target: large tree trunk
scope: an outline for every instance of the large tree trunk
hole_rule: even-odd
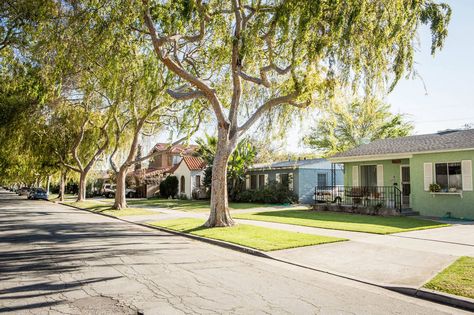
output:
[[[65,191],[66,182],[67,178],[67,174],[66,171],[62,171],[60,177],[60,182],[59,195],[58,197],[60,202],[62,202],[64,201]]]
[[[78,202],[86,200],[86,191],[87,175],[88,173],[84,171],[80,173],[79,187],[77,200],[76,201]]]
[[[128,171],[128,167],[126,167],[122,166],[117,174],[116,179],[116,183],[115,200],[113,208],[119,210],[127,208],[126,195],[125,196],[126,184],[126,176]]]
[[[217,145],[216,154],[214,158],[212,169],[211,197],[210,214],[209,218],[205,224],[208,227],[226,227],[236,225],[231,216],[228,205],[227,180],[227,166],[230,154],[232,153],[232,146],[227,139],[227,135],[222,136],[223,132],[219,131],[218,141]]]

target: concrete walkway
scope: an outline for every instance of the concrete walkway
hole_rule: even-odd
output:
[[[351,241],[268,252],[272,257],[316,269],[375,284],[419,288],[461,256],[474,256],[474,225],[458,224],[448,227],[386,235],[382,235],[308,227],[277,223],[248,220],[235,220],[239,223],[247,224],[283,230],[318,235],[345,238]],[[188,217],[205,219],[209,215],[205,213],[187,212],[160,208],[155,208],[160,214],[148,216],[138,216],[122,217],[128,220],[141,223]],[[241,212],[234,209],[234,213]]]

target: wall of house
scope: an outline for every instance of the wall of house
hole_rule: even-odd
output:
[[[336,172],[335,183],[332,182],[331,169],[316,169],[300,168],[298,172],[298,194],[300,203],[310,204],[314,202],[313,198],[317,184],[317,180],[318,174],[326,174],[327,181],[327,185],[343,185],[344,181],[344,171],[340,167],[336,168]]]
[[[156,156],[150,160],[148,168],[158,168],[156,169],[170,167],[178,163],[181,159],[180,155],[178,154],[171,154],[167,152],[163,152],[163,153]],[[175,161],[172,160],[174,159]]]
[[[183,192],[186,196],[186,197],[190,199],[192,190],[191,189],[191,172],[184,162],[182,162],[174,172],[173,175],[177,177],[179,182],[178,185],[178,195],[182,194]],[[184,177],[184,181],[185,185],[184,186],[185,190],[183,191],[182,192],[181,187],[182,177]]]
[[[177,177],[179,182],[178,185],[178,194],[184,193],[181,191],[181,186],[182,176],[184,177],[185,185],[185,189],[184,194],[185,194],[188,199],[192,199],[192,192],[196,185],[196,175],[201,175],[201,185],[204,178],[204,170],[195,170],[191,171],[183,161],[174,172],[173,175]]]
[[[449,211],[453,217],[474,219],[474,191],[463,191],[462,196],[456,195],[436,195],[424,190],[424,163],[433,163],[434,168],[434,163],[447,162],[460,162],[463,160],[471,160],[474,168],[474,151],[461,151],[456,152],[429,154],[424,154],[414,155],[410,162],[411,182],[411,197],[412,207],[415,211],[419,211],[421,215],[432,216],[444,216]],[[435,179],[435,174],[433,169],[433,182]]]
[[[344,177],[344,185],[349,186],[353,186],[352,175],[353,166],[372,165],[383,165],[383,186],[391,186],[396,182],[400,188],[400,166],[405,165],[409,165],[410,161],[407,159],[397,160],[393,160],[381,160],[362,162],[356,162],[344,163],[344,170],[345,168]],[[360,169],[359,171],[359,185],[360,183]]]
[[[268,175],[268,183],[276,182],[276,174],[288,174],[292,173],[293,175],[293,191],[297,194],[298,194],[299,186],[298,177],[299,179],[298,169],[279,169],[277,170],[261,170],[251,171],[247,172],[247,175]],[[257,186],[258,184],[258,178],[257,180]]]
[[[268,174],[268,182],[276,181],[276,174],[293,173],[293,185],[294,191],[298,196],[299,203],[312,204],[315,187],[317,184],[317,174],[320,173],[326,174],[328,185],[332,185],[330,163],[329,164],[329,168],[320,169],[308,168],[289,169],[267,170],[248,171],[247,175],[253,175]],[[336,185],[343,185],[344,171],[340,168],[336,168]]]

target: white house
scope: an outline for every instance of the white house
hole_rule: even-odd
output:
[[[205,190],[203,186],[204,171],[206,164],[201,158],[192,156],[183,156],[181,160],[174,171],[173,170],[173,175],[177,177],[179,182],[178,189],[178,195],[185,195],[189,199],[196,198],[205,198]],[[195,193],[193,197],[193,192]]]

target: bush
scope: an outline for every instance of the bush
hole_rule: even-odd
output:
[[[177,195],[178,191],[178,184],[179,182],[177,177],[175,176],[168,176],[166,179],[161,182],[159,187],[160,191],[160,196],[164,198],[168,198],[170,197],[174,198]]]
[[[273,182],[266,186],[262,189],[258,190],[246,190],[239,193],[236,197],[236,201],[241,202],[261,203],[274,204],[294,203],[297,202],[297,197],[295,193],[291,191],[285,186],[281,184]]]

